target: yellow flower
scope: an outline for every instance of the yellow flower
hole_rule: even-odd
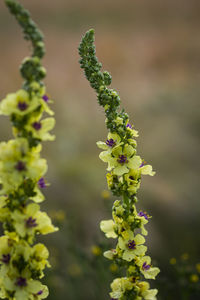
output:
[[[107,138],[106,142],[100,142],[102,141],[97,142],[97,146],[101,149],[106,150],[109,152],[113,152],[111,151],[117,146],[121,144],[121,139],[119,135],[118,134],[109,132],[108,134],[108,138]]]
[[[28,146],[27,140],[23,138],[16,138],[18,139],[8,141],[7,143],[5,142],[0,143],[0,174],[2,181],[3,189],[6,193],[18,188],[27,177],[34,180],[38,180],[46,173],[47,169],[47,164],[45,159],[41,159],[39,153],[42,150],[40,145],[30,150]]]
[[[111,238],[116,238],[117,236],[117,234],[115,232],[115,228],[116,226],[113,220],[105,220],[100,222],[100,226],[101,230],[105,233],[106,237]]]
[[[140,172],[137,170],[132,169],[128,172],[130,173],[125,174],[124,179],[125,177],[125,182],[126,182],[128,186],[127,189],[128,190],[130,194],[136,194],[137,191],[140,187]]]
[[[196,268],[198,272],[199,274],[200,272],[200,263],[198,263],[196,264]]]
[[[14,299],[16,300],[20,300],[35,299],[33,298],[39,299],[43,299],[47,297],[48,295],[48,289],[46,286],[42,285],[40,281],[36,280],[28,279],[24,276],[19,276],[17,277],[12,280],[8,277],[6,276],[3,280],[4,285],[6,290],[13,292],[14,292]],[[30,298],[30,295],[32,295],[32,298]]]
[[[127,189],[131,194],[135,194],[140,187],[140,183],[141,175],[147,175],[154,176],[155,174],[156,173],[152,170],[152,166],[150,165],[144,165],[141,158],[139,156],[139,159],[138,168],[132,169],[128,172],[130,173],[125,174],[124,179],[125,177],[125,182],[126,182],[128,186]]]
[[[24,238],[26,235],[30,236],[30,242],[32,241],[32,237],[35,232],[38,233],[36,232],[43,234],[47,234],[58,230],[58,228],[54,227],[51,222],[51,220],[45,212],[42,212],[38,209],[40,209],[39,205],[35,203],[31,203],[25,207],[23,212],[18,211],[20,210],[15,210],[12,214],[13,224],[17,232],[20,236]]]
[[[110,265],[110,271],[114,273],[118,271],[118,266],[117,265],[113,263],[113,264]]]
[[[170,264],[173,265],[177,264],[176,263],[176,258],[171,258],[170,260]]]
[[[55,136],[50,134],[49,131],[53,129],[55,125],[55,119],[53,118],[47,118],[40,121],[40,117],[34,117],[30,118],[26,126],[25,127],[26,130],[31,132],[34,138],[35,138],[39,139],[43,141],[47,141],[47,140],[51,141],[55,139]]]
[[[22,116],[31,112],[36,109],[39,105],[39,99],[36,97],[32,97],[34,98],[30,99],[28,92],[24,91],[26,90],[21,89],[15,93],[8,94],[5,99],[2,100],[0,104],[0,114],[8,115],[15,114],[20,115]]]
[[[122,176],[124,174],[129,172],[129,169],[138,169],[140,165],[141,158],[138,156],[134,155],[135,153],[135,149],[130,145],[126,144],[123,148],[119,145],[115,147],[112,151],[113,152],[107,151],[105,151],[101,152],[99,156],[102,161],[108,163],[108,167],[107,170],[110,171],[113,169],[113,174],[118,176]]]
[[[113,186],[114,182],[113,178],[114,180],[113,174],[111,173],[107,173],[106,175],[107,181],[108,189],[111,189]]]
[[[100,247],[95,245],[91,247],[91,251],[93,255],[97,256],[101,255],[102,251]]]
[[[131,261],[132,260],[137,256],[143,256],[147,250],[147,247],[142,245],[145,241],[144,237],[142,235],[138,234],[135,236],[131,230],[129,230],[122,232],[124,238],[120,237],[119,237],[118,241],[118,245],[121,250],[123,250],[123,253],[122,258],[127,261]]]
[[[109,191],[105,190],[103,190],[101,194],[102,198],[107,199],[111,198],[110,197],[110,195]]]
[[[9,264],[11,257],[11,252],[12,250],[11,243],[9,243],[9,237],[4,235],[0,237],[0,264],[2,264],[7,266]],[[1,276],[2,276],[4,272],[1,266]]]
[[[114,299],[121,299],[126,291],[132,290],[133,286],[134,286],[133,282],[130,281],[129,278],[125,277],[121,277],[123,278],[118,278],[114,279],[114,280],[111,284],[112,293],[111,291],[110,296],[110,297]]]
[[[31,252],[30,257],[31,255],[30,265],[32,269],[40,272],[41,273],[40,278],[41,278],[44,276],[42,272],[46,266],[49,267],[50,267],[50,265],[47,259],[48,259],[49,255],[49,251],[48,250],[43,244],[39,243],[35,245],[34,245],[32,249],[31,248]]]
[[[188,260],[189,256],[189,254],[188,253],[184,253],[181,255],[181,259],[184,260]]]
[[[190,281],[194,283],[198,282],[199,280],[199,276],[196,274],[192,274],[190,277]]]
[[[132,126],[129,122],[129,120],[126,121],[126,126],[127,130],[130,134],[132,137],[138,137],[139,135],[137,130],[133,129],[133,124]]]
[[[140,211],[141,212],[137,213],[135,206],[134,208],[136,216],[135,219],[140,221],[140,225],[141,233],[146,236],[148,232],[147,231],[144,226],[148,223],[148,221],[149,215],[148,217],[147,213]]]
[[[104,257],[109,258],[107,259],[113,260],[115,256],[117,256],[118,253],[116,249],[112,249],[107,251],[106,251],[103,253]]]
[[[139,295],[143,297],[142,299],[144,298],[146,300],[155,300],[157,299],[156,296],[158,292],[158,290],[156,289],[149,289],[150,287],[149,283],[145,282],[138,282],[137,285],[140,289]]]
[[[149,256],[145,256],[143,257],[137,257],[136,259],[136,263],[140,268],[141,273],[143,274],[146,279],[155,279],[155,278],[160,271],[159,268],[151,266],[151,258]]]

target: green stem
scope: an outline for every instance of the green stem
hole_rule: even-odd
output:
[[[129,197],[125,194],[127,193],[123,193],[123,201],[126,206],[127,210],[127,213],[129,213],[130,207],[130,202]]]
[[[23,87],[28,90],[30,89],[30,83],[34,81],[39,82],[46,76],[46,71],[41,65],[40,61],[43,57],[45,53],[45,49],[43,41],[43,35],[40,31],[37,26],[32,19],[28,11],[20,4],[15,0],[5,0],[5,4],[6,4],[10,11],[15,17],[22,29],[23,29],[24,37],[26,40],[31,41],[33,49],[31,57],[25,59],[22,64],[20,68],[21,75],[25,80]]]

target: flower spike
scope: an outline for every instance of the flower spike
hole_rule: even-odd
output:
[[[157,289],[150,289],[149,283],[142,280],[147,279],[154,279],[159,272],[159,268],[151,266],[151,257],[146,256],[147,248],[144,244],[147,233],[145,226],[148,222],[150,216],[145,212],[137,212],[135,205],[137,201],[137,192],[140,186],[142,175],[148,175],[153,176],[155,173],[150,165],[146,164],[142,158],[137,153],[137,146],[136,139],[138,133],[130,122],[128,114],[122,109],[120,111],[120,98],[118,94],[115,90],[108,88],[111,83],[111,76],[107,71],[101,72],[102,65],[98,60],[95,54],[96,52],[94,42],[94,30],[90,29],[83,37],[79,47],[80,61],[81,68],[83,68],[86,77],[90,83],[91,87],[96,91],[99,104],[104,108],[106,119],[106,125],[109,132],[107,137],[104,142],[97,142],[97,146],[103,150],[99,156],[101,160],[107,164],[107,178],[108,188],[117,196],[122,197],[122,200],[116,200],[113,205],[112,212],[112,219],[101,221],[100,226],[101,230],[105,233],[106,237],[116,239],[116,247],[103,253],[105,257],[111,260],[124,269],[124,277],[116,278],[111,284],[110,299],[115,300],[141,299],[156,300]]]
[[[48,288],[39,281],[44,275],[44,269],[50,266],[48,259],[49,253],[47,248],[42,243],[36,243],[36,235],[41,234],[47,234],[59,230],[52,225],[50,217],[44,212],[40,211],[39,203],[44,200],[44,196],[41,190],[47,185],[44,177],[47,171],[47,163],[45,159],[41,158],[40,153],[42,149],[41,142],[48,140],[53,140],[55,137],[48,132],[53,129],[56,120],[52,117],[45,118],[45,113],[52,116],[53,112],[49,106],[50,100],[46,93],[45,87],[42,81],[46,74],[46,70],[42,67],[41,60],[45,53],[42,33],[38,29],[36,25],[32,20],[28,11],[23,8],[16,0],[5,0],[5,2],[11,12],[16,18],[24,33],[24,38],[32,42],[33,49],[32,56],[25,59],[20,68],[21,74],[25,81],[21,89],[14,93],[8,94],[0,103],[0,114],[9,116],[12,123],[12,129],[14,138],[7,142],[0,142],[0,221],[3,225],[4,235],[0,237],[0,298],[5,299],[14,300],[45,299],[48,295]]]

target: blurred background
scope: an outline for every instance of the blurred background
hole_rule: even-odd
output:
[[[148,253],[161,269],[160,279],[154,285],[162,285],[175,261],[170,265],[169,260],[173,257],[181,257],[190,258],[193,264],[200,262],[199,251],[200,241],[199,228],[200,224],[199,183],[198,179],[199,155],[199,141],[198,137],[200,126],[199,118],[200,74],[200,2],[193,0],[150,0],[122,0],[99,1],[63,0],[50,1],[44,0],[24,0],[20,2],[30,10],[33,18],[45,35],[46,48],[47,52],[44,61],[47,72],[46,84],[47,90],[55,101],[53,107],[56,113],[57,124],[54,131],[57,137],[55,142],[44,144],[43,156],[48,159],[49,169],[47,178],[51,185],[45,192],[47,200],[41,206],[49,213],[60,227],[60,231],[42,239],[50,249],[52,269],[46,278],[51,293],[48,299],[89,300],[108,299],[107,295],[111,278],[117,270],[101,257],[99,246],[106,247],[104,237],[99,228],[100,220],[110,218],[113,198],[103,191],[107,189],[105,175],[106,165],[98,157],[100,151],[96,146],[96,141],[106,139],[106,133],[104,113],[97,103],[95,94],[84,77],[78,62],[79,58],[77,49],[82,35],[90,28],[95,28],[97,54],[105,69],[111,73],[113,78],[112,85],[120,94],[123,106],[129,114],[131,121],[139,131],[138,152],[156,171],[156,177],[143,178],[139,196],[138,209],[143,209],[153,216],[148,227],[149,234],[147,239]],[[30,53],[30,46],[23,40],[21,30],[1,0],[0,5],[0,96],[2,100],[8,92],[14,92],[21,87],[21,80],[18,69],[22,59]],[[11,137],[11,126],[6,118],[0,117],[0,141],[7,140]],[[159,299],[186,299],[177,294],[171,297],[161,288]],[[183,284],[188,282],[184,277]]]

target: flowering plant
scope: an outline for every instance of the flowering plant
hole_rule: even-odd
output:
[[[105,234],[107,238],[117,239],[115,248],[104,252],[104,256],[113,261],[125,271],[125,277],[117,278],[111,283],[111,290],[110,295],[111,299],[126,300],[134,299],[139,300],[143,299],[150,300],[156,299],[157,289],[150,289],[150,284],[142,279],[154,279],[159,272],[159,268],[152,266],[150,257],[146,255],[147,248],[144,244],[147,233],[145,226],[148,222],[150,217],[146,212],[140,211],[138,212],[135,205],[138,201],[136,194],[140,186],[142,175],[148,175],[152,176],[156,173],[152,170],[152,165],[147,165],[143,159],[137,153],[137,146],[136,139],[138,133],[130,122],[128,114],[123,110],[119,111],[120,101],[120,97],[116,91],[107,87],[111,84],[111,76],[107,71],[101,72],[102,65],[95,56],[94,35],[94,30],[90,29],[83,37],[79,47],[79,53],[81,57],[80,63],[85,72],[86,77],[97,94],[99,104],[104,108],[106,116],[106,125],[109,131],[108,135],[105,142],[97,142],[97,146],[103,150],[100,154],[100,159],[108,164],[107,171],[107,178],[108,188],[117,196],[122,198],[122,200],[116,200],[113,205],[112,214],[113,219],[101,221],[100,228]],[[140,233],[137,233],[139,229]]]
[[[8,94],[0,103],[0,114],[9,116],[12,124],[14,139],[0,143],[0,221],[3,223],[4,235],[0,237],[0,298],[4,299],[27,300],[45,299],[48,295],[48,288],[39,281],[44,276],[43,272],[45,268],[50,266],[48,259],[49,254],[47,248],[41,243],[35,243],[37,234],[47,234],[58,230],[52,225],[50,217],[45,212],[40,211],[39,203],[44,200],[44,196],[41,190],[47,186],[44,176],[47,171],[47,161],[39,156],[42,149],[41,142],[48,140],[54,140],[55,137],[48,132],[54,127],[55,119],[51,116],[54,114],[48,105],[52,102],[46,92],[45,87],[41,80],[45,77],[46,73],[45,69],[41,66],[41,60],[45,53],[43,40],[43,36],[35,24],[31,19],[29,12],[22,7],[16,0],[4,0],[11,13],[16,17],[18,22],[23,29],[25,39],[31,41],[33,48],[32,56],[25,58],[20,68],[21,74],[25,81],[21,89],[14,93]],[[44,118],[44,113],[48,113],[51,117]]]

